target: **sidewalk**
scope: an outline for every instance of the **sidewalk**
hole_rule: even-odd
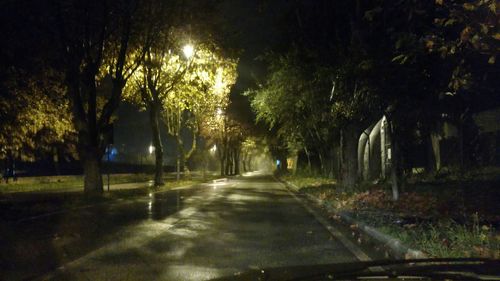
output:
[[[67,188],[49,189],[45,190],[27,191],[0,192],[0,201],[2,198],[15,197],[25,195],[55,194],[76,193],[83,193],[83,185],[78,187],[72,186]],[[144,187],[148,187],[152,186],[153,182],[152,180],[142,182],[137,182],[114,184],[110,184],[109,189],[111,191],[122,190],[135,189]],[[104,192],[108,192],[108,184],[104,180],[103,187]]]

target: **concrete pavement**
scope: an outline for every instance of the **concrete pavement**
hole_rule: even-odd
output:
[[[44,246],[51,254],[44,257],[56,259],[51,268],[60,268],[47,274],[47,270],[38,269],[35,274],[11,273],[12,277],[40,276],[39,280],[204,280],[234,274],[256,268],[347,262],[358,260],[361,249],[353,249],[353,243],[346,245],[346,238],[335,229],[327,229],[324,222],[318,221],[313,213],[309,212],[282,184],[273,180],[270,176],[253,175],[182,189],[158,193],[132,201],[49,218],[55,224],[47,234],[50,238],[56,233],[61,238],[48,240]],[[31,222],[31,229],[38,227],[43,228],[47,222]],[[0,268],[4,273],[10,268],[16,271],[22,268],[12,264],[9,268]],[[24,246],[21,239],[13,251],[20,251]],[[60,240],[68,240],[62,247]],[[68,233],[74,233],[75,237],[68,237]]]

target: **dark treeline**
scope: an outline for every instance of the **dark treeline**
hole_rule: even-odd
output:
[[[391,178],[393,197],[397,199],[404,180],[416,167],[424,167],[430,174],[441,170],[446,166],[461,169],[481,165],[498,164],[498,132],[480,128],[481,118],[488,109],[498,119],[499,69],[497,59],[499,40],[498,8],[494,1],[417,1],[409,0],[387,1],[295,1],[288,7],[286,20],[289,41],[276,50],[269,51],[261,57],[268,64],[268,71],[257,89],[247,92],[258,119],[270,127],[274,157],[283,160],[297,154],[299,167],[327,176],[338,177],[345,188],[351,188],[363,180]]]

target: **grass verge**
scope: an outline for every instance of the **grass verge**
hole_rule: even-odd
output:
[[[46,191],[51,192],[62,191],[66,191],[78,189],[83,189],[83,175],[70,175],[68,176],[53,176],[31,177],[22,177],[15,181],[9,180],[9,184],[4,182],[0,183],[0,193],[29,192],[42,192]],[[153,175],[142,173],[136,174],[110,174],[110,185],[130,183],[145,183],[152,179]],[[167,188],[173,180],[169,178],[165,178]],[[105,175],[103,175],[104,186],[107,184],[107,179]]]
[[[433,223],[413,224],[402,225],[386,224],[377,229],[388,234],[400,240],[405,244],[415,248],[420,249],[430,257],[449,257],[454,258],[471,257],[492,258],[496,259],[500,258],[500,236],[489,226],[476,223],[469,225],[459,224],[452,220],[448,220],[444,219]]]
[[[335,180],[330,179],[293,175],[287,175],[280,177],[286,181],[292,183],[299,188],[299,192],[311,195],[319,199],[337,212],[344,211],[351,213],[357,220],[376,228],[382,232],[396,238],[409,247],[420,250],[430,257],[467,257],[500,258],[500,234],[484,217],[495,218],[495,214],[489,216],[485,216],[464,208],[451,209],[456,202],[449,198],[448,193],[440,194],[441,190],[434,193],[433,190],[419,191],[416,185],[412,190],[402,194],[399,202],[393,202],[387,188],[379,185],[365,185],[356,190],[346,192],[337,188]]]

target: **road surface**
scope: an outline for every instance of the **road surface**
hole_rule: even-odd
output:
[[[235,274],[257,268],[327,263],[350,262],[365,258],[365,254],[330,225],[320,218],[280,183],[269,176],[254,174],[248,176],[219,181],[188,188],[173,190],[109,204],[103,204],[50,215],[20,218],[12,215],[3,217],[0,246],[3,250],[0,256],[0,275],[7,280],[15,279],[86,280],[203,280]]]

